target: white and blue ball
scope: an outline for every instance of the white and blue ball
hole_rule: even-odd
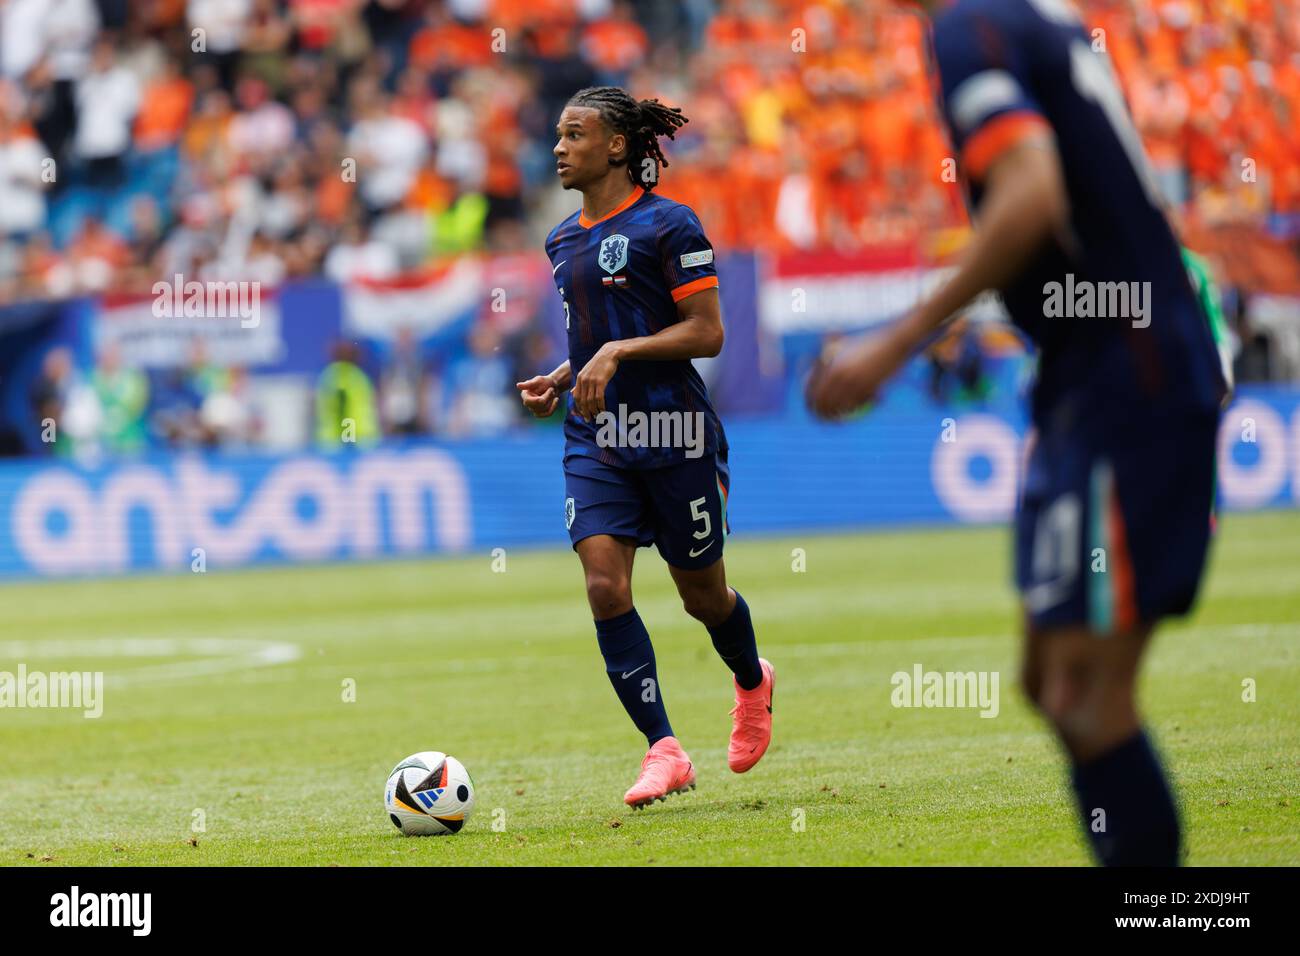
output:
[[[414,754],[401,761],[389,775],[384,792],[384,805],[391,821],[405,836],[449,835],[460,831],[472,812],[475,804],[475,788],[468,771],[457,759],[441,752],[429,751]]]

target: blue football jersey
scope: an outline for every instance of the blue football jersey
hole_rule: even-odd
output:
[[[545,245],[564,310],[571,368],[574,377],[607,341],[651,335],[679,321],[676,303],[689,295],[718,285],[713,250],[696,215],[687,207],[639,187],[612,213],[593,223],[578,211],[552,230]],[[675,412],[690,416],[693,445],[642,442],[632,429],[620,428],[613,443],[596,423],[577,418],[570,392],[565,423],[565,467],[580,467],[583,457],[626,468],[656,468],[681,463],[690,458],[726,451],[725,437],[700,375],[689,360],[669,361],[623,360],[605,391],[606,409],[626,423],[659,412]]]
[[[982,179],[995,158],[1030,131],[1049,129],[1057,143],[1069,199],[1069,236],[1045,249],[1001,294],[1011,318],[1039,347],[1040,361],[1032,408],[1036,424],[1061,411],[1067,421],[1093,414],[1122,414],[1136,402],[1215,409],[1225,388],[1211,334],[1192,289],[1143,148],[1106,53],[1093,49],[1093,39],[1066,0],[959,0],[935,18],[932,46],[941,78],[942,111],[958,153],[971,203],[979,205]]]

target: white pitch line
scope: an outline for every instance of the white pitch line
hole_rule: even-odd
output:
[[[85,659],[120,658],[191,657],[196,659],[163,663],[129,669],[126,673],[106,673],[105,681],[108,686],[172,681],[277,665],[291,662],[301,657],[301,648],[298,644],[236,638],[98,638],[79,640],[22,641],[0,642],[0,662],[20,659],[78,658]]]
[[[77,658],[192,657],[197,659],[142,666],[123,673],[105,675],[109,686],[173,681],[269,667],[298,661],[303,655],[300,645],[289,642],[234,638],[98,638],[94,639],[0,642],[0,664],[21,659]],[[777,649],[783,657],[809,657],[843,655],[879,655],[887,648],[903,647],[917,651],[953,650],[992,644],[1019,645],[1019,636],[1008,633],[956,636],[867,638],[862,640],[802,644],[791,642],[759,642],[763,648]],[[572,653],[551,655],[520,655],[492,658],[442,658],[429,663],[440,673],[493,673],[533,666],[587,660],[593,655]],[[1300,636],[1300,623],[1244,623],[1232,625],[1195,625],[1177,630],[1176,634],[1242,640],[1280,636]],[[410,663],[387,669],[379,668],[382,675],[412,672]],[[312,674],[335,673],[337,666],[312,668]],[[361,668],[369,676],[375,676],[374,669]]]

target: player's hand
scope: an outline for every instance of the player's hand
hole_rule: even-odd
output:
[[[521,400],[526,408],[539,418],[548,418],[554,411],[559,399],[559,390],[553,378],[548,375],[538,375],[526,381],[515,383],[520,392]]]
[[[889,332],[841,343],[823,352],[815,364],[806,386],[805,397],[807,406],[817,417],[829,420],[841,418],[875,398],[880,388],[897,370],[901,362],[899,346]]]
[[[578,374],[574,382],[573,391],[575,413],[584,420],[593,421],[600,412],[605,411],[605,390],[618,368],[620,362],[607,343],[592,357]]]

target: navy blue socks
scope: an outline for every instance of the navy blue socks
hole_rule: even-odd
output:
[[[650,746],[665,737],[673,735],[660,690],[653,648],[647,630],[634,607],[618,617],[595,621],[599,647],[604,658],[609,679],[626,712],[640,731],[644,733]]]
[[[750,613],[746,603],[739,592],[735,591],[736,603],[730,616],[720,626],[707,628],[718,654],[732,671],[740,687],[746,690],[753,690],[762,682],[762,673]]]
[[[1077,796],[1084,827],[1099,862],[1106,866],[1175,866],[1179,864],[1180,825],[1177,811],[1161,765],[1144,731],[1140,730],[1133,737],[1101,756],[1072,768],[1072,783]]]

